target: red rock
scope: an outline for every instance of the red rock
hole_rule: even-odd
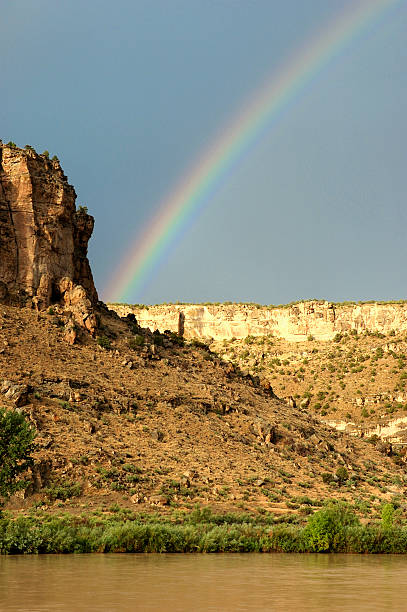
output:
[[[93,230],[94,220],[83,207],[76,210],[75,204],[76,196],[74,188],[67,181],[58,160],[50,160],[44,155],[38,155],[33,149],[25,150],[0,143],[0,302],[22,303],[30,297],[34,306],[41,311],[51,304],[59,302],[69,311],[77,324],[94,334],[98,321],[93,309],[98,300],[87,255],[88,242]]]

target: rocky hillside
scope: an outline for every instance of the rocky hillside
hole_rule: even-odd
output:
[[[139,329],[130,319],[121,320],[113,313],[101,310],[101,335],[96,339],[83,335],[81,344],[68,345],[64,340],[64,313],[57,308],[50,313],[37,313],[31,309],[3,306],[0,310],[0,363],[2,403],[25,413],[40,433],[32,486],[24,500],[13,500],[14,505],[30,506],[34,504],[106,507],[115,502],[137,508],[189,508],[196,504],[209,504],[220,509],[267,510],[280,514],[332,496],[366,503],[373,513],[378,510],[381,500],[404,494],[404,472],[398,465],[403,459],[386,456],[388,450],[334,431],[303,408],[295,408],[274,397],[268,385],[260,386],[256,378],[244,376],[234,367],[195,343],[185,346],[175,334],[162,335]]]
[[[310,412],[335,427],[359,436],[376,436],[393,443],[407,443],[407,393],[405,389],[407,344],[407,304],[403,302],[385,303],[332,304],[327,302],[310,301],[281,307],[266,307],[234,304],[133,306],[111,305],[119,314],[134,313],[140,323],[152,329],[166,329],[177,330],[188,338],[203,338],[212,350],[244,371],[270,382],[278,396],[307,407]]]
[[[311,337],[304,343],[290,342],[270,336],[259,338],[249,336],[243,340],[213,342],[210,347],[224,359],[230,361],[247,372],[258,375],[270,382],[278,395],[305,407],[313,415],[333,425],[357,435],[366,437],[377,436],[395,443],[407,441],[407,334],[393,331],[387,334],[365,332],[361,333],[337,334],[332,341],[318,341]]]

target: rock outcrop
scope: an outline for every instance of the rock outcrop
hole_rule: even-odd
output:
[[[393,331],[407,331],[407,303],[374,303],[337,305],[324,301],[308,301],[282,307],[259,306],[242,304],[176,305],[160,305],[143,308],[138,308],[122,304],[107,305],[121,316],[133,313],[141,326],[162,331],[167,329],[179,333],[181,318],[184,338],[210,338],[217,340],[255,336],[271,335],[291,341],[302,341],[311,336],[318,340],[331,340],[336,334],[354,330],[359,333],[365,331],[387,333]]]
[[[83,207],[76,210],[75,204],[76,196],[74,188],[69,184],[57,158],[50,160],[47,154],[38,155],[32,148],[21,149],[11,144],[5,145],[0,142],[0,302],[23,303],[30,299],[37,309],[44,309],[59,302],[66,310],[71,311],[75,322],[93,333],[97,323],[93,309],[98,300],[87,255],[87,245],[93,230],[94,220]]]

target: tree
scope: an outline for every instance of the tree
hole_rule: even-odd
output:
[[[325,552],[338,550],[343,542],[344,536],[344,528],[349,526],[358,525],[359,521],[347,504],[343,502],[334,502],[309,517],[307,526],[304,530],[305,541],[308,549],[317,552]]]
[[[14,410],[10,410],[0,407],[0,496],[6,498],[25,487],[26,482],[18,477],[31,466],[33,462],[31,455],[34,449],[34,440],[37,432],[29,425],[24,415]]]

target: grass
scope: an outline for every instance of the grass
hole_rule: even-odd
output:
[[[276,520],[272,514],[260,511],[257,515],[241,514],[213,514],[209,508],[197,508],[189,513],[177,512],[165,518],[155,515],[136,514],[117,505],[111,507],[109,516],[99,512],[87,515],[76,516],[65,514],[57,516],[38,511],[15,518],[7,514],[0,519],[0,554],[143,552],[199,552],[204,553],[227,552],[290,552],[407,553],[407,527],[395,524],[396,511],[389,503],[383,508],[382,521],[362,526],[353,510],[345,504],[332,502],[308,516],[306,522],[295,515],[289,515]],[[297,501],[309,506],[318,504],[308,498],[302,498]]]

